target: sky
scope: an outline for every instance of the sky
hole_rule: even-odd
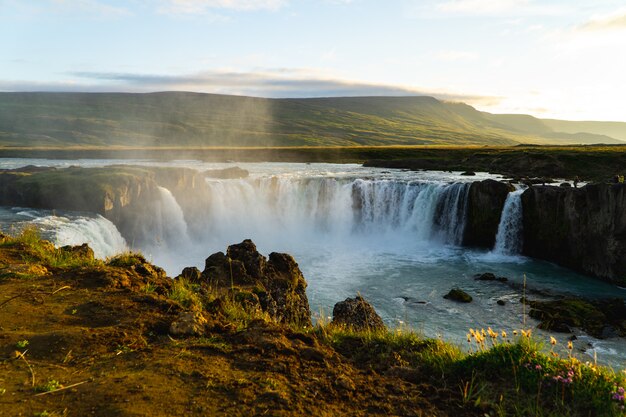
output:
[[[544,118],[626,121],[626,1],[618,0],[170,0],[0,0],[0,91],[58,91],[121,92],[184,91],[275,97],[361,96],[374,95],[431,95],[441,99],[465,102],[481,110],[497,113],[524,113]]]

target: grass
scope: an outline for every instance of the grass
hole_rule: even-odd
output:
[[[109,266],[124,268],[128,268],[145,263],[146,263],[146,260],[142,254],[135,252],[126,252],[114,256],[106,260],[106,264]]]
[[[58,381],[53,379],[49,379],[45,384],[39,385],[35,387],[35,391],[40,392],[48,392],[57,390],[62,387],[62,384]]]
[[[551,348],[548,352],[540,342],[533,338],[530,331],[519,332],[516,336],[486,330],[472,331],[468,338],[473,347],[471,353],[463,352],[455,345],[436,339],[428,339],[412,331],[394,330],[379,332],[356,332],[321,323],[314,331],[322,341],[353,361],[357,366],[383,373],[399,367],[412,370],[411,378],[423,383],[427,382],[436,387],[456,388],[462,404],[466,407],[475,408],[495,413],[486,415],[511,416],[620,416],[624,414],[626,378],[623,372],[617,373],[610,369],[588,362],[584,363],[573,357],[570,352],[565,358],[558,355]]]
[[[35,226],[30,226],[23,229],[17,234],[9,237],[0,242],[0,247],[18,247],[22,249],[22,257],[25,262],[33,265],[32,271],[15,273],[14,275],[23,278],[30,278],[46,273],[45,268],[37,267],[41,265],[48,268],[71,268],[100,265],[101,261],[88,257],[76,252],[64,250],[57,248],[49,241],[42,239],[40,232]]]

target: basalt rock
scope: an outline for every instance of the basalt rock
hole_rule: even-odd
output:
[[[573,327],[580,328],[589,334],[597,338],[606,338],[626,335],[626,307],[622,299],[599,300],[595,301],[578,298],[567,298],[558,300],[540,301],[529,301],[530,308],[529,315],[540,321],[539,328],[559,332],[570,332]]]
[[[594,184],[579,188],[544,186],[531,187],[522,194],[523,214],[523,254],[530,256],[554,262],[566,267],[622,285],[626,283],[626,184]]]
[[[254,303],[259,303],[262,309],[281,322],[311,326],[311,320],[308,299],[306,295],[306,282],[294,258],[288,254],[278,253],[271,253],[268,260],[257,251],[256,247],[251,240],[245,240],[239,244],[232,245],[228,248],[227,253],[217,252],[206,259],[202,279],[222,288],[231,288],[236,287],[250,290],[253,295]]]
[[[378,331],[385,330],[385,326],[382,319],[371,305],[360,296],[358,295],[354,298],[349,298],[336,304],[333,309],[333,317],[332,324],[344,326],[356,331]]]
[[[73,255],[74,256],[79,257],[85,260],[92,261],[95,259],[94,251],[85,243],[85,244],[74,246],[67,245],[60,248],[59,247],[59,251],[62,252]]]
[[[453,288],[444,297],[446,299],[459,302],[468,303],[472,302],[473,298],[463,290],[457,288]]]
[[[202,278],[201,273],[199,269],[195,267],[185,267],[177,278],[178,279],[182,278],[187,280],[192,283],[198,283],[202,281]]]
[[[471,184],[468,196],[467,217],[466,227],[463,241],[464,245],[491,248],[494,246],[500,220],[500,216],[506,199],[508,194],[515,189],[511,184],[489,179],[479,182],[475,182]]]

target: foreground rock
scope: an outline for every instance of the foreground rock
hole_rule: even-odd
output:
[[[381,317],[377,313],[373,307],[359,295],[354,298],[348,298],[341,302],[336,303],[333,309],[333,317],[332,324],[346,327],[355,331],[381,331],[386,329]]]
[[[212,285],[223,288],[231,288],[238,287],[248,293],[251,299],[257,299],[261,309],[277,320],[284,323],[296,323],[303,326],[312,326],[308,300],[306,293],[307,284],[296,262],[292,256],[282,253],[271,253],[268,260],[257,251],[255,244],[250,240],[245,240],[239,244],[229,246],[226,254],[219,252],[213,254],[206,259],[202,279]]]
[[[548,260],[584,273],[599,277],[617,284],[626,284],[626,184],[593,184],[582,188],[539,186],[531,187],[522,194],[524,235],[523,253],[529,256]]]

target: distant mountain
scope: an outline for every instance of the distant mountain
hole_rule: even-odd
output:
[[[309,146],[406,145],[434,144],[445,145],[513,145],[521,143],[553,144],[625,143],[618,139],[626,140],[626,123],[578,122],[539,119],[525,115],[499,115],[481,112],[466,104],[444,102],[431,97],[353,97],[297,99],[272,99],[180,92],[164,92],[144,94],[116,93],[0,93],[0,146],[51,147],[80,146],[171,146],[175,147],[204,146]]]

